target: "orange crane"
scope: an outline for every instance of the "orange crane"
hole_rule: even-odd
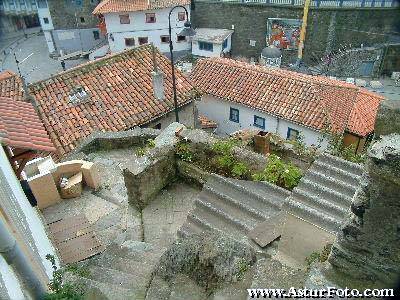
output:
[[[311,2],[311,0],[305,0],[304,6],[302,23],[299,40],[298,53],[297,63],[295,64],[299,65],[303,57],[304,44],[306,33],[307,23],[309,7]]]

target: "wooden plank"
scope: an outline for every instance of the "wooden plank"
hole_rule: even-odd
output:
[[[82,251],[76,252],[72,255],[62,255],[61,254],[63,263],[66,264],[75,263],[83,260],[93,256],[102,252],[106,249],[105,248],[103,245],[101,245],[97,247],[92,249],[86,249]]]
[[[76,227],[69,228],[64,231],[58,232],[54,234],[53,233],[54,240],[58,243],[59,243],[73,239],[82,235],[89,234],[87,233],[93,232],[93,228],[88,222],[84,224],[81,224]]]
[[[67,228],[73,227],[77,225],[77,224],[81,224],[87,222],[87,220],[84,214],[79,215],[67,218],[64,218],[58,221],[49,224],[49,228],[52,233],[54,233],[65,230]]]
[[[96,237],[94,233],[92,232],[93,233],[86,234],[70,240],[57,244],[57,246],[60,252],[65,252],[65,253],[77,250],[81,250],[87,248],[92,248],[96,247],[100,244]]]
[[[259,224],[252,230],[248,234],[249,237],[257,243],[261,248],[266,246],[281,236],[283,228],[285,213],[281,212],[277,214],[264,221]]]

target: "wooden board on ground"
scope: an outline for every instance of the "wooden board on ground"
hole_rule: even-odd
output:
[[[261,247],[265,247],[266,246],[281,236],[284,222],[285,214],[281,212],[277,214],[264,221],[259,224],[252,230],[247,235],[254,241]]]
[[[67,264],[77,262],[97,254],[105,250],[105,247],[99,242],[91,225],[84,215],[80,215],[61,219],[53,223],[49,224],[49,228],[52,234],[53,239],[61,257],[62,263]]]

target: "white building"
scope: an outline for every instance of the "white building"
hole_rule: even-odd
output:
[[[293,140],[303,137],[305,144],[319,146],[323,149],[327,147],[328,141],[325,131],[344,135],[344,145],[355,144],[357,151],[361,151],[368,137],[372,136],[378,106],[383,97],[356,86],[339,81],[320,76],[312,76],[280,69],[254,65],[229,59],[219,58],[199,59],[191,75],[192,79],[197,88],[203,93],[202,100],[197,105],[199,113],[218,123],[217,135],[229,135],[237,130],[246,129],[256,129],[277,134],[286,139]]]
[[[234,31],[226,29],[204,28],[196,28],[196,34],[193,38],[192,43],[192,54],[197,56],[208,57],[219,57],[223,56],[231,51],[231,38]]]
[[[96,8],[93,13],[97,15],[103,15],[111,52],[114,53],[143,44],[152,43],[164,53],[169,52],[169,21],[168,17],[171,10],[175,5],[183,5],[187,10],[190,18],[190,9],[188,0],[163,1],[155,0],[145,0],[133,1],[128,3],[123,0],[103,0]],[[190,42],[188,38],[178,35],[184,27],[187,17],[184,9],[179,7],[174,9],[171,14],[171,23],[173,44],[174,52],[183,51],[188,51],[190,48]]]

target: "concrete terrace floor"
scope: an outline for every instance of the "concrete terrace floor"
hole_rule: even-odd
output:
[[[162,252],[177,239],[176,231],[181,227],[185,220],[188,212],[192,209],[194,201],[199,193],[199,189],[178,181],[172,183],[163,190],[159,194],[142,212],[142,219],[140,213],[136,208],[129,204],[122,171],[127,164],[139,163],[145,158],[136,156],[134,149],[121,149],[88,154],[89,160],[99,164],[101,175],[101,187],[97,192],[86,188],[80,197],[73,199],[65,199],[59,203],[43,210],[44,219],[49,222],[65,217],[77,215],[83,213],[92,225],[100,241],[105,245],[109,245],[113,243],[121,244],[127,241],[137,241],[149,243],[157,250],[158,255]]]

